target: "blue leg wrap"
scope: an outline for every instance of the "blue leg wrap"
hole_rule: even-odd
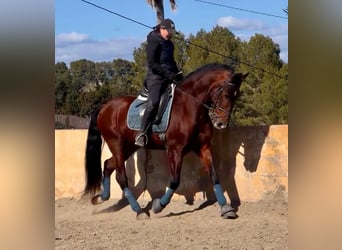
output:
[[[160,201],[161,206],[165,207],[170,201],[174,192],[174,190],[169,188],[167,188],[167,190],[163,196]]]
[[[220,206],[222,206],[226,204],[226,199],[223,192],[222,188],[220,184],[215,184],[214,187],[214,191],[218,202]]]
[[[110,177],[104,177],[103,182],[103,191],[101,195],[101,199],[104,200],[108,200],[110,196]]]
[[[130,188],[124,188],[124,190],[123,190],[125,198],[126,198],[131,206],[132,210],[137,213],[142,211],[140,210],[142,210],[136,199],[132,193],[129,189]]]

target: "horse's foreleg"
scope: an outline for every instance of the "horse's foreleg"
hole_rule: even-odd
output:
[[[211,151],[209,147],[205,146],[201,149],[200,154],[200,159],[205,168],[206,171],[209,172],[214,189],[214,191],[217,201],[221,208],[221,216],[224,218],[237,218],[234,208],[231,207],[227,202],[223,192],[222,187],[220,183],[219,178],[214,165]]]
[[[170,162],[171,176],[170,186],[169,186],[164,194],[161,198],[162,199],[156,199],[154,200],[152,205],[152,209],[154,213],[158,213],[162,211],[169,203],[175,191],[178,187],[180,183],[180,175],[181,171],[182,159],[181,152],[178,150],[168,150],[168,154]]]
[[[169,203],[174,193],[175,189],[174,189],[170,187],[172,186],[168,187],[166,191],[162,197],[161,199],[156,199],[154,200],[152,205],[152,209],[154,213],[158,213],[162,211]]]

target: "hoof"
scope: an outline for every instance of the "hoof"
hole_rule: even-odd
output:
[[[150,217],[147,213],[143,212],[139,212],[141,213],[137,213],[137,218],[136,216],[137,220],[143,220],[150,219]]]
[[[158,213],[162,211],[163,209],[163,208],[160,203],[160,199],[155,199],[152,204],[152,210],[154,213]]]
[[[221,217],[223,217],[225,219],[235,219],[239,216],[235,213],[235,209],[229,205],[226,204],[221,207]]]
[[[104,202],[101,197],[101,195],[97,194],[99,195],[95,195],[91,200],[91,202],[93,205],[97,205],[100,204]]]

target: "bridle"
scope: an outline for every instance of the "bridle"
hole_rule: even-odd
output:
[[[228,95],[227,98],[233,103],[236,98],[239,94],[239,86],[233,83],[226,80],[225,80],[221,86],[217,89],[213,95],[214,99],[213,104],[208,108],[209,114],[209,116],[212,122],[218,118],[225,118],[229,119],[231,112],[230,110],[228,111],[222,107],[217,105],[226,87],[227,89],[228,87],[227,93],[228,91]],[[219,111],[224,114],[217,114],[217,111]],[[229,88],[233,88],[232,91],[229,91]]]
[[[190,96],[194,99],[200,104],[205,107],[208,111],[209,116],[212,122],[216,119],[224,117],[229,118],[231,113],[230,111],[226,111],[223,107],[218,106],[218,103],[222,94],[225,89],[225,88],[234,87],[233,91],[228,91],[228,93],[232,93],[226,98],[231,99],[232,103],[234,100],[239,94],[240,93],[238,85],[231,82],[226,79],[215,91],[214,95],[212,96],[216,98],[215,99],[210,106],[206,104],[201,101],[196,97],[190,94],[179,85],[176,85],[178,90],[179,89],[184,93]],[[224,115],[221,115],[217,114],[217,111],[220,111],[224,113]]]

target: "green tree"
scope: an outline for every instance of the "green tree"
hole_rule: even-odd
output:
[[[185,64],[184,67],[184,71],[186,74],[190,73],[194,70],[205,64],[206,64],[209,54],[208,45],[206,41],[206,37],[207,33],[204,29],[199,30],[196,35],[194,35],[190,34],[189,39],[188,38],[190,44],[187,48],[187,55],[189,59]],[[194,44],[196,45],[191,45]]]
[[[283,124],[287,123],[288,115],[288,80],[286,79],[288,74],[288,65],[285,63],[278,73],[284,77],[280,78],[274,75],[269,74],[265,77],[263,82],[261,85],[261,95],[263,100],[261,102],[261,110],[265,117],[265,123],[270,124]]]
[[[114,74],[114,70],[111,63],[109,62],[98,62],[96,63],[95,64],[95,75],[96,85],[108,84],[108,82],[112,79]]]
[[[182,70],[185,65],[185,64],[189,58],[188,59],[187,51],[188,47],[187,42],[185,38],[185,36],[182,32],[178,32],[178,34],[173,37],[172,40],[174,44],[175,48],[174,55],[175,60],[179,69]]]
[[[134,60],[134,64],[133,68],[135,72],[135,75],[133,81],[137,90],[140,91],[141,89],[146,76],[147,70],[147,53],[146,55],[147,41],[143,42],[139,48],[135,48],[133,54]]]
[[[227,64],[234,65],[238,58],[239,52],[239,48],[241,41],[227,28],[216,26],[213,30],[208,33],[206,38],[207,42],[209,48],[213,48],[216,53],[209,53],[207,60],[209,62],[215,62]]]
[[[234,122],[238,125],[259,125],[285,123],[287,122],[287,94],[287,68],[280,58],[280,50],[279,45],[274,43],[271,38],[256,33],[249,41],[241,45],[241,61],[248,64],[240,64],[237,70],[244,71],[249,71],[250,73],[246,80],[241,87],[243,94],[238,102],[236,106],[236,112],[234,112]]]
[[[79,115],[80,110],[79,101],[80,93],[87,90],[91,87],[96,85],[95,63],[85,59],[80,60],[76,61],[70,63],[70,69],[69,69],[71,76],[72,80],[67,89],[67,93],[65,105],[65,110],[66,114],[71,115]]]
[[[233,33],[226,28],[218,26],[216,26],[209,32],[207,32],[202,29],[195,35],[190,34],[189,43],[190,44],[187,48],[187,55],[189,59],[185,64],[184,68],[187,73],[189,73],[205,64],[210,63],[223,63],[228,64],[233,66],[236,61],[238,61],[239,55],[239,49],[241,41],[235,37]]]
[[[111,62],[107,63],[96,63],[97,75],[97,80],[98,84],[90,88],[83,88],[79,90],[79,95],[76,102],[74,102],[74,106],[77,103],[78,108],[78,115],[84,117],[88,117],[95,108],[109,100],[115,96],[120,95],[125,95],[134,93],[138,92],[134,88],[133,81],[135,73],[133,69],[134,67],[134,63],[123,59],[116,59]]]
[[[68,69],[65,63],[64,62],[60,62],[60,63],[55,64],[55,113],[58,114],[63,114],[65,111],[65,104],[66,98],[68,91],[68,86],[70,85],[71,81],[71,77]]]
[[[116,92],[120,94],[125,94],[125,95],[133,93],[136,93],[136,87],[133,82],[133,81],[135,77],[134,64],[131,62],[126,60],[120,59],[114,59],[112,63],[112,67],[114,70],[113,79],[112,77],[111,83],[117,90]]]
[[[70,65],[70,72],[74,81],[78,81],[81,86],[81,88],[85,87],[88,85],[96,85],[97,82],[96,77],[96,70],[95,63],[89,60],[83,59],[80,60],[71,62]]]

